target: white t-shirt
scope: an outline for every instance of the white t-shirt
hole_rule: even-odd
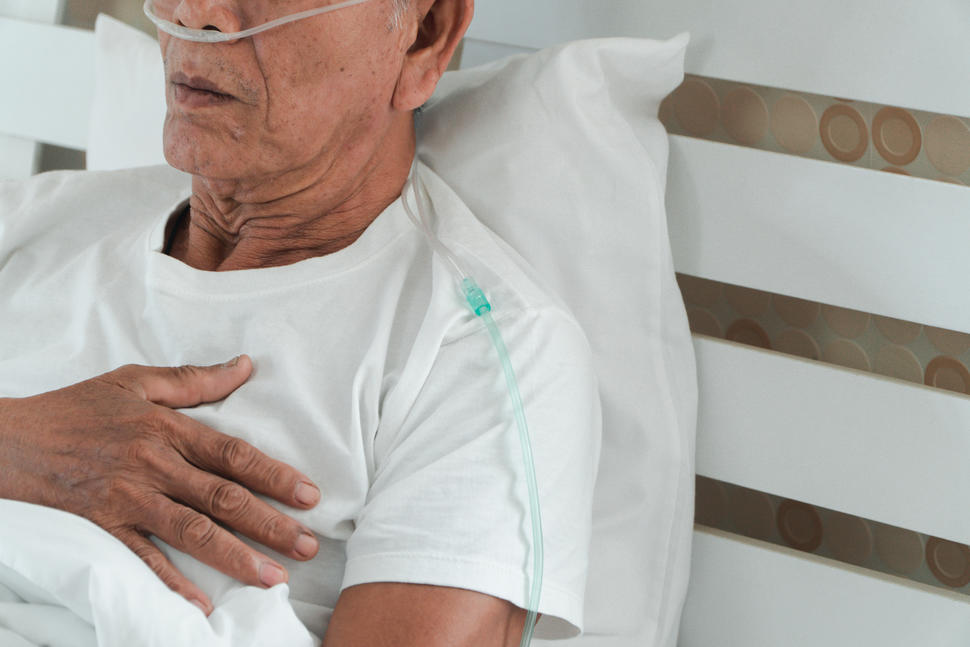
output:
[[[0,396],[27,396],[59,388],[130,363],[152,365],[215,364],[245,352],[255,360],[252,378],[224,401],[183,411],[213,428],[243,438],[271,456],[302,470],[321,488],[322,500],[312,511],[284,510],[316,532],[322,547],[312,562],[295,562],[261,547],[289,569],[293,608],[311,631],[322,637],[341,589],[357,584],[386,580],[474,589],[527,607],[531,561],[529,507],[518,436],[502,371],[484,326],[462,303],[450,275],[397,201],[386,209],[354,244],[333,254],[262,270],[201,272],[161,253],[166,224],[191,192],[188,177],[164,166],[116,172],[64,172],[0,184]],[[600,442],[600,410],[588,343],[566,308],[542,289],[529,267],[470,214],[458,198],[427,167],[420,167],[435,205],[437,234],[464,262],[488,296],[515,368],[533,440],[544,534],[545,559],[538,636],[572,636],[581,628],[593,489]],[[233,584],[225,576],[165,546],[177,567],[217,600]]]

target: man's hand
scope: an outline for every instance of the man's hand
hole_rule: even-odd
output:
[[[173,409],[222,400],[246,381],[253,369],[249,357],[243,356],[222,366],[158,368],[130,365],[57,391],[20,399],[0,399],[0,497],[44,505],[81,515],[109,531],[142,558],[168,586],[210,613],[213,606],[202,591],[183,576],[148,538],[151,534],[246,584],[270,586],[288,579],[281,565],[249,547],[215,521],[221,522],[254,540],[294,559],[305,560],[314,557],[319,546],[312,532],[254,496],[250,489],[302,510],[315,506],[321,494],[306,476],[283,463],[268,458],[247,443],[211,429]]]

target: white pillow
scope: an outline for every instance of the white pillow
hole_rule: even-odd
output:
[[[570,306],[589,336],[597,364],[604,411],[604,440],[594,508],[594,526],[585,618],[586,636],[569,644],[624,647],[674,646],[687,585],[693,512],[693,472],[696,390],[693,350],[682,301],[674,277],[663,204],[669,140],[657,117],[660,101],[682,81],[687,33],[668,40],[610,39],[578,42],[472,69],[447,74],[419,119],[419,154],[457,193],[478,217],[530,261]],[[160,131],[164,103],[158,47],[151,38],[102,15],[97,21],[98,78],[95,121],[89,151],[89,168],[114,168],[162,161]],[[149,146],[133,150],[148,137]]]
[[[668,138],[657,118],[660,101],[682,81],[687,33],[666,41],[627,39],[581,41],[446,76],[420,118],[419,155],[456,191],[476,216],[530,261],[573,310],[592,342],[605,414],[603,448],[594,506],[594,527],[584,625],[588,637],[574,640],[576,645],[674,646],[687,584],[693,513],[693,464],[696,411],[696,381],[693,350],[682,300],[674,278],[664,207]],[[605,640],[594,635],[623,635],[625,639]]]
[[[157,41],[146,34],[104,14],[98,14],[95,28],[95,88],[86,154],[86,165],[88,170],[109,170],[166,163],[162,143],[162,129],[166,112],[164,89],[164,69]]]

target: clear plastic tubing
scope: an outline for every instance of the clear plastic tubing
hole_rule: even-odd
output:
[[[160,30],[170,35],[183,40],[204,43],[214,43],[227,42],[246,38],[282,25],[344,8],[368,2],[370,0],[347,0],[323,7],[292,14],[271,21],[255,27],[238,32],[222,32],[215,30],[194,29],[179,25],[158,16],[155,12],[152,0],[145,0],[143,7],[144,13],[156,26]]]
[[[402,193],[402,202],[408,215],[417,228],[423,233],[432,247],[443,259],[456,280],[460,293],[474,314],[482,319],[498,354],[511,400],[515,419],[518,430],[530,501],[530,513],[533,543],[533,567],[526,621],[523,630],[520,647],[528,647],[531,642],[536,622],[543,574],[543,538],[537,485],[532,448],[523,405],[507,349],[491,313],[491,306],[484,293],[458,260],[431,230],[427,217],[432,208],[427,191],[418,174],[415,162]],[[408,193],[414,193],[418,214],[414,212],[408,200]]]

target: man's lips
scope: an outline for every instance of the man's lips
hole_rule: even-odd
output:
[[[171,78],[171,83],[188,87],[193,90],[198,90],[226,96],[233,96],[223,90],[213,82],[205,78],[197,76],[190,77],[183,72],[174,72]]]
[[[225,92],[213,82],[202,77],[195,76],[191,77],[182,72],[177,72],[172,75],[170,80],[174,89],[174,98],[177,103],[185,108],[199,108],[218,105],[233,101],[235,97]]]
[[[195,76],[189,76],[183,72],[174,72],[169,82],[173,83],[175,99],[180,104],[191,107],[223,104],[236,98],[232,95],[226,92],[215,83],[203,77]]]
[[[174,99],[177,104],[184,109],[204,108],[205,107],[223,105],[228,103],[234,101],[233,97],[223,94],[191,88],[190,86],[176,84],[174,87]]]

